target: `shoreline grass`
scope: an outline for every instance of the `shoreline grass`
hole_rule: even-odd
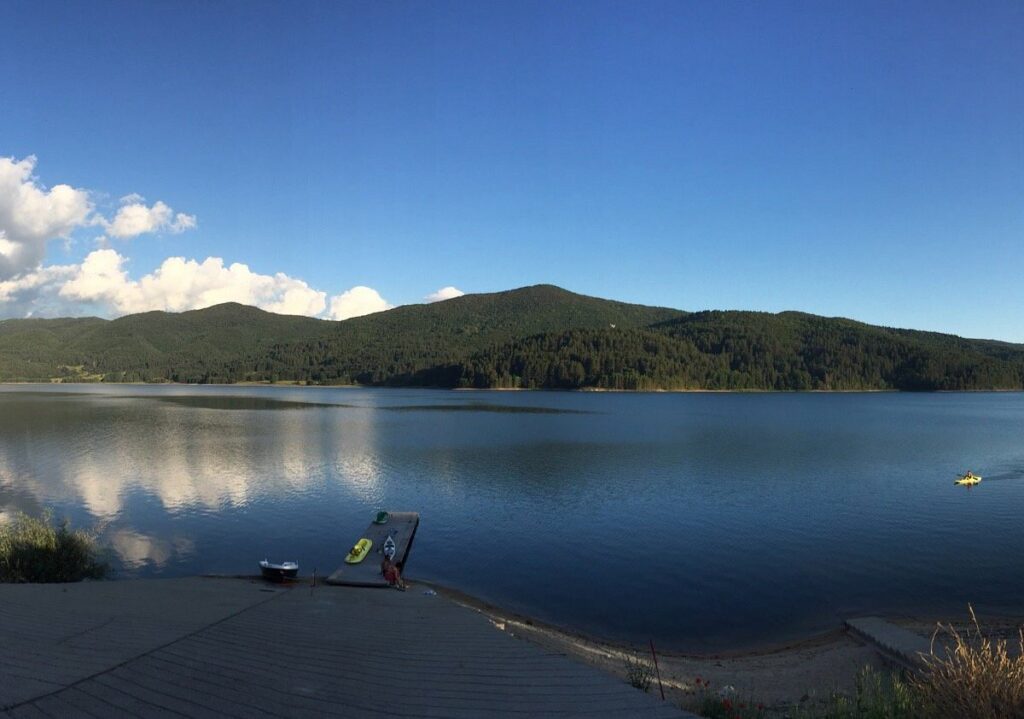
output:
[[[770,706],[738,698],[733,691],[711,692],[709,683],[697,678],[690,699],[682,705],[707,719],[948,719],[1018,719],[1024,716],[1024,630],[1018,630],[1018,650],[1012,652],[1005,638],[993,639],[985,633],[971,606],[969,629],[959,630],[951,624],[938,623],[934,632],[930,654],[921,656],[921,668],[914,672],[883,672],[866,666],[858,672],[853,694],[832,693],[826,700],[815,702],[806,694],[799,703]]]
[[[52,512],[46,510],[41,517],[33,517],[20,512],[11,522],[0,526],[0,583],[39,583],[76,582],[85,579],[103,579],[111,573],[109,565],[103,560],[94,535],[82,530],[71,530],[66,519],[54,525]]]
[[[994,640],[983,631],[973,609],[969,606],[971,629],[961,632],[951,624],[939,623],[933,635],[931,654],[922,658],[926,669],[918,676],[911,678],[911,686],[927,700],[926,708],[932,711],[932,716],[957,716],[966,719],[1008,719],[1024,716],[1024,630],[1018,629],[1018,652],[1011,654],[1005,637]],[[941,634],[944,638],[945,653],[936,653],[935,646]]]

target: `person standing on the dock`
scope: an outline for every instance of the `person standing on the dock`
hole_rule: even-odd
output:
[[[389,557],[385,556],[381,564],[381,571],[383,576],[390,586],[393,586],[399,590],[404,591],[406,587],[404,581],[402,580],[400,567]]]

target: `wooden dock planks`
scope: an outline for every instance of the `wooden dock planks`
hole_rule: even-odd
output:
[[[419,515],[415,512],[389,512],[389,520],[384,524],[371,523],[363,534],[352,538],[352,544],[364,537],[374,542],[370,554],[362,562],[352,565],[344,563],[326,579],[327,584],[369,587],[384,587],[388,586],[380,571],[380,567],[383,556],[382,551],[385,540],[388,536],[392,537],[396,547],[395,561],[405,566],[419,522]],[[344,548],[346,553],[350,545]]]

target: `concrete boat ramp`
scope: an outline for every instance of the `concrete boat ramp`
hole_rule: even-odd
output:
[[[933,651],[936,657],[945,658],[946,648],[940,643],[933,647],[930,640],[879,617],[870,616],[846,620],[845,625],[849,632],[874,647],[881,657],[895,667],[909,671],[919,671],[925,667],[923,657],[931,656]]]
[[[294,716],[475,718],[480,717],[684,717],[691,716],[598,670],[499,631],[483,614],[415,586],[408,591],[296,584],[286,587],[241,579],[188,578],[184,579],[92,582],[60,585],[0,585],[0,718],[9,719],[52,717],[285,717]]]

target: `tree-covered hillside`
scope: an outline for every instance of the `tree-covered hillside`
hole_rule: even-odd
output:
[[[633,389],[786,390],[944,390],[1024,388],[1024,346],[881,328],[842,319],[832,319],[799,313],[701,312],[646,328],[623,330],[583,330],[537,335],[475,354],[450,372],[461,386],[480,386]]]
[[[232,303],[181,314],[153,312],[107,321],[94,318],[0,321],[0,381],[153,381],[202,382],[277,381],[398,386],[647,389],[847,390],[1024,389],[1024,345],[878,327],[848,320],[799,313],[691,312],[621,303],[574,294],[556,287],[540,285],[501,293],[469,295],[437,304],[408,306],[341,322],[277,315]]]
[[[272,377],[320,383],[455,386],[448,368],[476,352],[535,334],[581,328],[624,328],[643,327],[685,316],[680,310],[634,305],[579,295],[554,286],[540,285],[499,293],[468,295],[436,304],[407,306],[338,323],[334,332],[308,341],[278,343],[268,352],[253,352],[225,369],[228,376],[261,379]]]
[[[243,354],[266,351],[276,343],[318,337],[335,328],[335,323],[303,317],[278,315],[235,303],[228,303],[205,309],[180,313],[152,312],[126,316],[110,321],[93,318],[71,319],[16,319],[0,321],[0,381],[48,381],[53,378],[82,380],[131,381],[205,381],[204,368],[221,367]]]

